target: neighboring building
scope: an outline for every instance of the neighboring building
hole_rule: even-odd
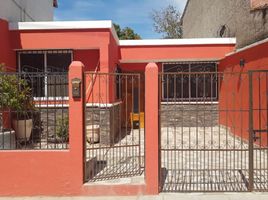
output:
[[[237,47],[240,48],[247,45],[263,39],[268,36],[268,15],[266,15],[268,2],[267,0],[201,0],[188,0],[182,17],[183,31],[183,38],[199,38],[222,37],[237,37]]]
[[[55,0],[1,0],[0,3],[0,18],[5,19],[10,22],[22,21],[51,21],[53,20],[54,12],[54,8],[57,7],[57,1]]]

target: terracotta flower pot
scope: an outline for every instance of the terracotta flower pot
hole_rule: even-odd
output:
[[[86,134],[88,143],[98,143],[100,139],[100,129],[98,125],[90,125],[86,126]]]
[[[32,119],[28,119],[26,120],[12,120],[12,126],[15,131],[16,135],[16,138],[19,140],[29,141],[29,138],[30,140],[33,125],[33,121]]]

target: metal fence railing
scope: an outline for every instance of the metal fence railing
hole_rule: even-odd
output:
[[[85,89],[85,142],[84,146],[85,154],[84,160],[85,164],[85,182],[93,182],[124,177],[138,176],[142,174],[144,169],[144,93],[143,89],[144,81],[140,74],[112,73],[91,73],[87,72],[84,77]]]
[[[68,114],[68,73],[24,73],[2,72],[0,74],[0,114],[1,118],[0,123],[0,150],[27,149],[64,149],[68,148],[69,133],[68,129],[69,125]]]
[[[161,141],[160,149],[161,155],[161,190],[167,192],[227,192],[237,192],[257,190],[258,191],[268,191],[268,145],[267,128],[268,108],[267,104],[268,86],[268,71],[245,73],[214,72],[199,72],[189,73],[184,72],[162,73],[159,76],[159,81],[160,123],[161,131],[160,135]]]

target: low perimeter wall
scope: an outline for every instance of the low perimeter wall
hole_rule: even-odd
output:
[[[158,108],[159,104],[158,99],[158,87],[151,87],[158,85],[158,69],[157,65],[153,63],[149,63],[146,67],[145,74],[145,175],[145,184],[95,185],[84,185],[83,160],[84,153],[83,149],[84,141],[84,97],[78,98],[73,98],[71,84],[69,84],[69,150],[28,150],[0,151],[0,196],[31,196],[44,195],[48,196],[77,195],[127,195],[150,194],[158,194],[159,190],[159,169],[161,159],[159,153],[159,135]],[[242,73],[251,70],[268,69],[268,41],[263,43],[228,56],[221,61],[219,65],[220,71]],[[224,87],[223,81],[220,90],[219,109],[248,109],[248,84],[247,77],[242,83],[239,75],[227,80],[232,83],[232,87]],[[237,116],[224,112],[219,114],[219,120],[224,119],[221,123],[224,125],[232,124],[236,124],[236,128],[232,131],[238,135],[242,132],[243,137],[247,138],[248,130],[248,113]],[[83,79],[83,64],[80,62],[73,62],[69,69],[69,83],[74,78],[78,78]],[[230,98],[241,101],[239,105],[225,100]],[[259,99],[258,95],[254,95],[254,102],[264,102]],[[241,67],[239,63],[241,59],[245,59],[245,66]],[[255,121],[258,121],[258,113],[254,114]],[[264,125],[267,120],[264,116],[262,119]],[[263,127],[258,127],[258,124],[254,124],[254,128],[265,128]],[[255,103],[253,106],[258,107],[260,103]],[[84,89],[82,83],[81,94]]]
[[[153,124],[149,123],[150,131],[145,130],[146,134],[146,145],[145,153],[152,156],[146,158],[146,170],[145,183],[138,184],[102,185],[88,185],[83,183],[84,177],[83,169],[84,143],[84,99],[83,95],[79,98],[73,98],[71,84],[69,84],[69,150],[0,150],[0,196],[37,196],[43,195],[50,196],[87,195],[91,196],[98,195],[126,195],[149,194],[158,194],[159,185],[158,177],[159,177],[157,165],[158,159],[158,138],[156,137],[158,130],[157,120]],[[150,119],[145,117],[145,124],[148,119],[151,123],[153,119],[157,119],[158,115],[157,109],[158,105],[158,93],[157,89],[149,91],[147,102],[147,111],[150,112]],[[84,65],[80,62],[74,62],[70,65],[69,72],[69,83],[75,78],[83,79],[83,73]],[[146,81],[147,87],[153,84],[158,84],[158,70],[156,64],[151,64],[147,73],[154,74]],[[111,121],[107,119],[105,123],[107,127]],[[80,93],[83,94],[84,89],[82,84]],[[109,109],[104,111],[109,113]]]

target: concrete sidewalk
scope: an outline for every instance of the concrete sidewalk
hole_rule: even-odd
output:
[[[92,197],[88,196],[84,197],[34,197],[0,197],[0,200],[125,200],[123,199],[130,200],[219,200],[268,200],[268,193],[171,193],[173,194],[167,193],[161,193],[160,195],[154,196],[114,196],[104,197],[106,196],[100,197]]]

